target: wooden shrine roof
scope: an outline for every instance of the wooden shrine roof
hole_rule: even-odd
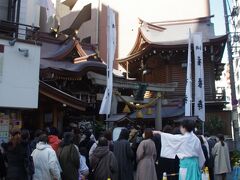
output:
[[[72,59],[70,60],[74,63],[77,63],[83,61],[87,61],[87,59],[93,57],[93,58],[97,56],[97,54],[93,46],[84,44],[80,44],[79,40],[77,40],[69,38],[61,44],[60,45],[54,44],[49,45],[48,43],[43,44],[43,51],[41,55],[41,59],[45,59],[52,60],[56,61],[65,60],[67,56],[71,55],[72,51],[75,51],[75,54],[72,54]],[[53,48],[49,51],[48,47]]]
[[[43,42],[42,45],[41,53],[40,70],[42,78],[74,80],[80,80],[81,78],[86,72],[91,71],[103,74],[107,73],[106,72],[106,66],[101,60],[98,56],[93,46],[89,44],[80,44],[79,40],[70,38],[60,43],[55,43]]]
[[[50,98],[56,101],[76,109],[81,111],[85,111],[87,107],[90,107],[91,105],[90,103],[84,102],[75,97],[68,94],[54,87],[49,85],[42,81],[40,81],[39,90],[40,94],[41,94]]]
[[[134,46],[126,58],[118,59],[117,60],[120,64],[124,66],[124,64],[128,61],[133,61],[140,60],[145,54],[150,52],[151,51],[153,55],[157,53],[156,51],[159,50],[168,50],[166,51],[175,50],[181,50],[186,51],[188,47],[188,40],[176,41],[160,42],[162,41],[152,41],[153,37],[149,38],[144,33],[143,28],[139,28],[139,29],[136,41],[134,45]],[[220,49],[221,53],[219,54],[222,58],[222,53],[223,53],[226,41],[227,41],[228,35],[225,35],[221,36],[215,36],[214,38],[206,40],[203,43],[204,46],[216,45],[220,45],[222,48]]]
[[[161,26],[157,29],[155,24],[154,26],[150,23],[145,22],[141,20],[141,25],[139,28],[136,40],[134,45],[127,57],[121,59],[117,59],[118,63],[126,69],[128,68],[129,73],[134,72],[142,66],[144,62],[148,62],[146,61],[153,56],[158,56],[159,60],[164,60],[164,57],[168,57],[173,62],[178,62],[180,58],[182,62],[183,59],[187,60],[188,39],[182,36],[184,30],[180,26],[181,33],[181,37],[176,40],[167,41],[166,35],[170,37],[172,32],[173,34],[173,29],[177,27],[175,24],[174,27],[169,27],[170,29],[168,32],[168,25],[165,29]],[[223,65],[221,62],[225,47],[227,39],[228,39],[228,35],[219,36],[215,36],[213,32],[208,33],[208,29],[203,32],[203,49],[204,59],[213,61],[216,77],[220,76],[223,70]],[[200,20],[202,21],[207,21],[211,17]],[[192,26],[196,28],[198,22],[194,22],[197,23]],[[205,29],[203,25],[201,25],[201,30]],[[192,48],[193,51],[193,45]]]

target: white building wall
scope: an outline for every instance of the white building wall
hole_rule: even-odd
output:
[[[38,97],[39,77],[40,55],[40,46],[21,42],[16,42],[14,46],[9,46],[9,41],[7,40],[0,39],[0,45],[4,45],[4,52],[0,54],[0,98],[0,107],[25,108],[38,108]],[[20,51],[19,53],[19,48],[29,50],[29,56],[25,57]]]
[[[92,10],[91,15],[91,20],[84,23],[82,25],[80,28],[78,36],[79,36],[80,40],[82,40],[88,37],[91,37],[91,44],[97,44],[98,42],[98,21],[99,11],[98,13],[99,7],[99,0],[91,0],[91,6]],[[82,1],[77,1],[77,2],[73,8],[71,12],[78,11],[80,7],[81,9],[88,4],[89,4],[89,0],[80,0]]]
[[[231,99],[231,92],[230,77],[230,73],[229,64],[225,64],[224,70],[222,74],[221,79],[215,83],[217,90],[223,88],[225,89],[226,101],[228,104],[227,103],[225,109],[228,110],[232,110]]]
[[[21,0],[20,13],[20,17],[19,22],[23,24],[31,25],[35,26],[39,26],[40,9],[40,7],[38,3],[38,0]]]
[[[50,32],[51,30],[51,28],[56,28],[58,27],[60,23],[60,19],[66,15],[70,13],[70,8],[60,2],[60,0],[51,0],[52,4],[53,3],[55,10],[54,14],[50,17],[47,17],[46,13],[46,9],[42,7],[41,6],[40,13],[40,28],[41,32]]]

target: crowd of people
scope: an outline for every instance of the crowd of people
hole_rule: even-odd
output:
[[[154,180],[158,180],[163,178],[163,174],[168,176],[168,180],[200,180],[202,176],[201,170],[208,167],[211,180],[222,180],[226,179],[226,174],[231,171],[228,147],[224,140],[224,136],[220,135],[216,137],[205,135],[196,135],[195,128],[195,124],[191,121],[186,120],[182,122],[180,127],[174,128],[168,125],[164,127],[163,131],[154,131],[149,128],[143,130],[132,127],[130,129],[122,128],[117,140],[113,142],[112,135],[112,131],[108,130],[102,133],[96,140],[93,134],[89,131],[81,132],[79,128],[67,128],[61,137],[57,129],[53,127],[35,131],[32,139],[28,130],[13,128],[11,131],[11,138],[9,142],[1,144],[0,159],[0,179],[13,180],[86,180],[145,180],[149,179]]]

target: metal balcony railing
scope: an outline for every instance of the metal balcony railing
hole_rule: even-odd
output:
[[[217,92],[213,94],[205,94],[205,100],[208,101],[221,102],[225,102],[226,100],[226,95],[224,91],[222,92]],[[174,93],[171,93],[165,94],[165,98],[168,99],[176,99],[179,98],[177,99],[181,98],[184,99],[185,95],[183,94],[177,94],[173,92]],[[194,93],[193,95],[193,102],[194,100]]]
[[[27,40],[36,40],[37,36],[36,35],[39,30],[39,27],[32,26],[24,24],[18,23],[2,20],[0,20],[0,36],[2,36],[12,38]]]

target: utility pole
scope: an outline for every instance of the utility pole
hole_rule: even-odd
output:
[[[231,39],[229,39],[228,38],[227,43],[228,60],[230,72],[230,76],[231,94],[232,112],[232,120],[234,132],[234,139],[236,143],[236,147],[238,148],[239,140],[239,125],[237,115],[237,104],[236,97],[235,82],[234,71],[233,62],[234,58],[233,57],[232,50]],[[223,4],[225,20],[226,33],[229,34],[230,34],[229,21],[229,17],[227,7],[227,0],[223,0]]]

